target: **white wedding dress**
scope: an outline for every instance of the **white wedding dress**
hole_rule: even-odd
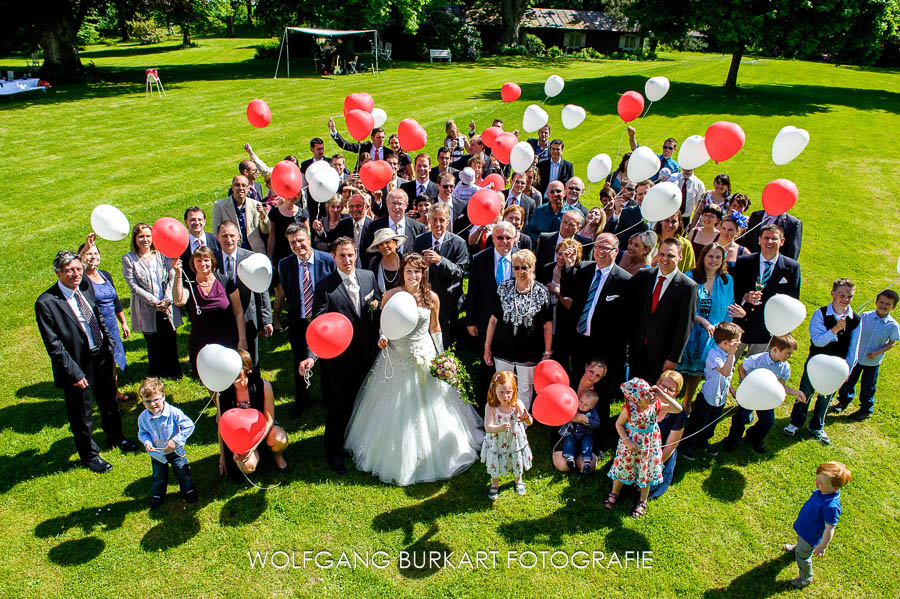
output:
[[[390,342],[385,350],[380,353],[358,394],[346,436],[345,448],[351,452],[358,469],[371,473],[385,482],[404,486],[419,482],[427,482],[449,478],[462,471],[478,460],[484,434],[480,427],[484,424],[473,407],[463,401],[455,388],[431,375],[429,366],[437,353],[429,332],[431,310],[419,306],[417,326],[406,338]]]

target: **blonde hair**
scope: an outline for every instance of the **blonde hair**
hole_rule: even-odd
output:
[[[518,400],[516,379],[514,375],[511,371],[499,371],[494,374],[491,380],[491,384],[487,394],[487,404],[493,407],[500,407],[502,404],[497,394],[496,389],[499,385],[511,385],[513,392],[513,401],[515,404]]]
[[[684,384],[684,380],[682,376],[679,372],[672,370],[666,370],[660,375],[658,380],[662,380],[666,378],[671,379],[675,383],[676,387],[676,391],[674,395],[676,396],[680,393],[682,389]]]
[[[152,398],[159,394],[165,395],[165,390],[163,381],[157,377],[148,377],[143,380],[139,389],[139,394],[141,398],[146,399]]]

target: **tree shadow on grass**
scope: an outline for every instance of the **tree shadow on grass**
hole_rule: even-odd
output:
[[[732,599],[743,598],[762,599],[783,592],[788,591],[793,588],[789,581],[776,581],[777,577],[781,571],[794,561],[794,557],[792,553],[785,552],[777,557],[765,562],[734,579],[727,588],[711,589],[705,592],[703,596],[704,599]]]

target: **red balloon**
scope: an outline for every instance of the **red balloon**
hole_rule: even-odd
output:
[[[349,111],[356,109],[371,113],[374,108],[374,100],[372,96],[365,92],[359,92],[355,93],[352,93],[345,97],[343,112],[346,117]]]
[[[321,315],[312,320],[307,329],[306,336],[307,345],[312,352],[320,358],[328,359],[336,357],[344,352],[351,342],[353,335],[353,328],[349,319],[341,313],[335,312],[330,312]]]
[[[346,113],[346,121],[348,130],[351,136],[357,141],[361,141],[370,136],[374,126],[374,118],[371,113],[358,109],[352,109]]]
[[[298,196],[302,187],[302,176],[298,167],[292,162],[285,160],[277,163],[273,169],[270,180],[272,189],[281,197],[290,199]]]
[[[546,386],[553,384],[561,384],[568,385],[569,381],[568,375],[562,365],[558,362],[554,360],[541,360],[535,368],[533,375],[533,386],[536,394],[540,394]]]
[[[798,188],[792,181],[785,179],[778,179],[767,184],[762,194],[762,204],[767,214],[775,216],[785,213],[795,205],[798,199]]]
[[[566,384],[552,384],[547,386],[538,394],[533,406],[533,415],[536,420],[548,426],[560,426],[572,420],[578,408],[578,398],[574,390]]]
[[[520,86],[513,82],[506,82],[501,89],[501,96],[504,102],[512,102],[518,99],[521,95],[521,90]]]
[[[494,146],[492,148],[492,155],[498,159],[502,164],[509,164],[510,160],[510,153],[512,149],[519,141],[517,137],[512,132],[508,132],[498,135],[494,142]]]
[[[618,114],[624,122],[630,122],[638,118],[643,111],[644,107],[644,99],[642,95],[635,91],[627,91],[618,99],[617,110]]]
[[[267,424],[265,417],[260,411],[251,408],[247,409],[231,408],[221,415],[218,426],[219,432],[226,446],[233,452],[237,454],[245,453],[255,446],[265,433]]]
[[[496,138],[500,135],[504,133],[502,129],[495,126],[493,126],[486,129],[482,132],[481,137],[482,141],[486,147],[492,148],[495,142]]]
[[[495,191],[499,191],[503,190],[505,186],[504,181],[502,176],[496,173],[492,173],[483,179],[479,187],[492,189]],[[493,185],[493,187],[489,187],[489,185]]]
[[[467,214],[472,225],[481,226],[494,222],[499,215],[502,207],[501,196],[498,192],[488,189],[482,189],[472,195],[467,206]]]
[[[733,122],[719,121],[710,126],[705,133],[704,142],[708,154],[714,161],[719,162],[726,160],[734,155],[743,147],[745,140],[745,136],[744,132],[740,126]]]
[[[383,189],[393,178],[393,170],[390,164],[382,159],[377,161],[370,161],[363,165],[360,170],[360,178],[364,186],[371,191]]]
[[[153,244],[162,254],[169,258],[176,259],[180,257],[188,246],[189,240],[189,235],[187,230],[181,222],[173,218],[168,217],[164,217],[157,220],[151,229]]]
[[[250,102],[247,108],[247,118],[251,125],[257,128],[261,128],[265,127],[271,122],[272,114],[269,106],[264,100],[256,99]]]
[[[398,128],[398,135],[401,148],[406,151],[415,151],[424,147],[427,142],[427,135],[425,131],[418,122],[408,117],[400,122]]]

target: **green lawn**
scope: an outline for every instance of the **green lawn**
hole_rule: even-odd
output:
[[[845,462],[855,475],[843,494],[843,516],[826,558],[816,560],[816,583],[806,591],[810,597],[895,597],[892,563],[900,563],[900,510],[894,485],[900,437],[897,430],[900,357],[891,351],[882,369],[876,417],[860,425],[840,416],[827,419],[834,445],[825,448],[806,436],[788,442],[780,433],[790,406],[779,408],[767,456],[745,449],[710,461],[679,462],[675,486],[637,522],[621,507],[609,513],[601,505],[611,486],[604,474],[587,480],[557,474],[550,465],[545,434],[531,434],[536,466],[526,476],[528,495],[518,499],[507,485],[493,507],[485,497],[489,478],[479,465],[450,481],[400,489],[355,472],[336,479],[323,463],[321,406],[300,423],[287,418],[292,382],[286,336],[262,344],[264,370],[275,385],[280,418],[293,442],[286,455],[294,470],[284,485],[265,491],[217,479],[213,410],[205,411],[187,448],[202,502],[190,510],[173,496],[156,519],[146,513],[150,458],[105,452],[115,469],[102,477],[79,467],[65,415],[34,320],[32,303],[55,279],[49,265],[58,249],[77,247],[89,230],[90,208],[99,203],[115,204],[135,223],[180,214],[192,203],[208,207],[225,193],[247,140],[270,165],[288,153],[307,158],[309,137],[327,137],[327,117],[340,114],[345,94],[368,90],[389,115],[388,130],[408,116],[420,121],[437,147],[447,118],[485,128],[496,115],[516,129],[526,104],[541,101],[545,77],[558,72],[567,82],[562,94],[548,102],[551,121],[580,177],[593,154],[625,151],[624,127],[614,113],[618,95],[659,74],[672,80],[671,92],[637,123],[638,139],[658,149],[669,134],[681,140],[720,119],[738,121],[748,136],[743,151],[723,165],[707,164],[697,174],[709,185],[717,172],[727,172],[758,209],[761,190],[769,180],[785,176],[798,184],[801,199],[793,212],[804,221],[803,299],[810,310],[827,302],[832,279],[848,275],[858,283],[857,305],[895,278],[900,242],[896,133],[900,128],[900,80],[897,73],[787,61],[744,59],[736,94],[721,90],[730,57],[665,53],[659,62],[573,62],[494,58],[471,64],[399,64],[376,79],[367,74],[336,78],[317,78],[294,63],[293,78],[272,80],[273,62],[252,60],[254,39],[198,39],[199,47],[180,51],[174,45],[91,47],[81,55],[106,73],[109,81],[0,100],[0,132],[14,204],[6,203],[0,265],[0,356],[4,365],[0,399],[0,541],[8,548],[0,570],[1,596],[131,597],[370,596],[764,597],[788,594],[795,567],[779,546],[793,539],[791,523],[813,487],[815,465],[833,459]],[[604,551],[605,555],[652,550],[652,568],[507,567],[507,551]],[[480,551],[498,551],[497,568],[398,568],[400,551],[455,551],[453,561]],[[387,568],[302,568],[302,551],[388,552]],[[808,129],[813,140],[799,159],[779,168],[770,161],[771,140],[788,124]],[[201,384],[186,378],[169,388],[169,396],[193,418],[207,401]],[[147,368],[140,335],[126,343],[130,367],[121,380],[124,390],[135,391]],[[297,569],[249,568],[247,553],[297,551]],[[244,116],[248,101],[264,97],[275,115],[268,129],[254,130]],[[119,293],[127,297],[118,262],[128,243],[101,242],[102,266],[117,276]],[[573,132],[562,129],[558,111],[567,102],[584,106],[589,118]],[[169,96],[144,98],[143,68],[157,66]],[[523,98],[512,105],[500,102],[499,88],[510,79],[523,86]],[[793,369],[796,386],[809,342],[804,325]],[[21,58],[0,58],[0,70],[23,68]],[[137,410],[125,415],[125,430],[135,435]],[[255,481],[274,485],[276,477],[264,471]],[[592,204],[600,188],[588,185]]]

